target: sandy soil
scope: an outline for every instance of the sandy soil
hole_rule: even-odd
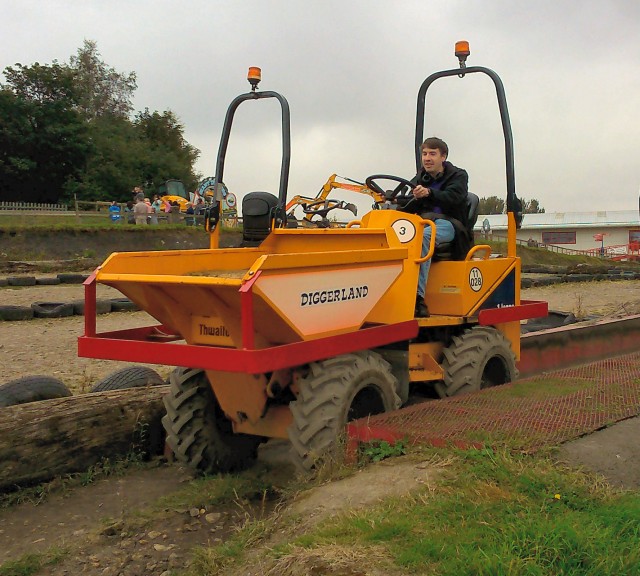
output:
[[[77,338],[84,332],[84,316],[73,316],[59,319],[34,319],[30,321],[0,322],[0,384],[23,376],[40,374],[58,377],[75,393],[87,392],[99,379],[128,364],[121,362],[79,358],[77,354]],[[31,286],[30,287],[5,287],[0,289],[0,297],[5,305],[29,305],[34,302],[71,302],[83,299],[84,289],[82,285]],[[146,312],[118,312],[98,316],[97,326],[98,332],[158,324]],[[97,298],[122,298],[121,292],[107,286],[97,285]],[[171,370],[166,367],[151,366],[164,377]]]
[[[618,317],[636,314],[640,314],[640,280],[630,280],[626,281],[598,281],[582,283],[566,283],[522,290],[522,299],[548,301],[550,310],[574,313],[579,318],[591,315],[611,317]]]

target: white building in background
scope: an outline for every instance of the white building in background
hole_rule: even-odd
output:
[[[603,244],[605,248],[640,243],[640,212],[636,210],[617,211],[568,212],[525,214],[520,228],[517,233],[517,238],[525,242],[532,240],[538,243],[554,245],[575,250],[588,250],[600,248]],[[477,243],[484,235],[483,227],[489,230],[488,237],[507,236],[507,214],[498,215],[480,215],[474,228]],[[599,234],[603,235],[601,241],[593,238]]]

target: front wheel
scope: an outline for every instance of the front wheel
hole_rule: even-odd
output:
[[[167,413],[161,420],[167,434],[167,442],[178,461],[207,474],[242,470],[250,466],[257,457],[257,449],[263,437],[243,434],[234,434],[230,420],[226,418],[217,401],[206,375],[202,370],[179,368],[170,373],[170,393],[163,398]]]
[[[368,351],[344,355],[310,364],[308,375],[300,380],[298,398],[291,403],[293,422],[288,431],[292,446],[292,456],[296,465],[304,471],[310,471],[335,451],[338,439],[348,421],[400,408],[401,401],[396,391],[398,384],[389,364],[378,354]]]
[[[442,364],[445,378],[434,385],[438,395],[442,398],[464,394],[507,383],[517,379],[518,375],[515,357],[509,342],[502,333],[491,327],[475,326],[452,338],[452,342],[444,351],[444,358]]]

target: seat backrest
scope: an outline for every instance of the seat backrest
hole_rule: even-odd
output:
[[[478,218],[479,206],[479,198],[475,193],[468,192],[467,198],[468,216],[468,224],[469,230],[471,234],[476,223]]]
[[[466,200],[468,224],[467,229],[467,238],[463,232],[463,223],[459,222],[456,226],[456,234],[453,241],[439,244],[434,252],[433,261],[444,260],[461,260],[465,258],[468,251],[474,244],[474,236],[473,229],[478,218],[479,206],[479,198],[476,194],[469,192]]]
[[[273,213],[278,203],[278,199],[275,195],[265,192],[252,192],[245,195],[242,202],[243,230],[243,240],[248,241],[262,241],[267,237],[271,230],[271,222],[273,217]]]

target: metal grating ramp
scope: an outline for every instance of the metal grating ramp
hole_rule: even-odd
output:
[[[404,439],[410,444],[426,444],[435,446],[476,447],[505,445],[517,450],[534,451],[546,445],[556,445],[594,431],[621,420],[640,414],[640,352],[603,360],[573,368],[561,369],[464,396],[420,403],[395,411],[351,422],[347,428],[350,448],[354,448],[359,442],[379,440],[393,441]]]

